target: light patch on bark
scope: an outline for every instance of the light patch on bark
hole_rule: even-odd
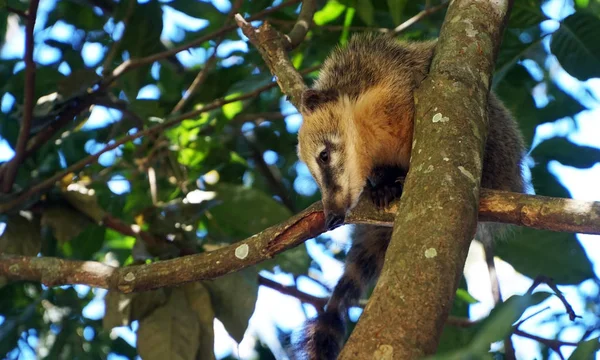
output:
[[[467,36],[472,38],[478,35],[478,32],[474,27],[471,21],[472,20],[467,19],[467,20],[462,21],[467,25],[465,31],[467,35]]]
[[[430,248],[425,251],[425,257],[429,259],[434,258],[437,256],[437,250],[434,248]]]
[[[243,244],[241,245],[235,249],[235,255],[238,259],[242,260],[246,258],[248,255],[249,251],[249,247],[247,244]]]
[[[448,117],[444,117],[441,113],[436,113],[433,117],[432,121],[435,123],[440,122],[444,123],[445,122],[449,121],[449,119]]]
[[[459,166],[458,168],[460,172],[468,178],[473,182],[476,182],[476,180],[472,173],[470,172],[462,166]]]
[[[128,272],[124,277],[124,280],[128,282],[130,282],[134,280],[135,280],[135,276],[132,272]]]
[[[393,359],[393,348],[391,345],[383,344],[385,345],[380,345],[377,349],[373,354],[373,360],[389,360]]]

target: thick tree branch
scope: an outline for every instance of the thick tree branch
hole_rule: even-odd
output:
[[[36,23],[39,0],[31,0],[27,14],[27,19],[25,33],[25,56],[24,54],[25,70],[24,101],[23,110],[23,117],[20,128],[14,158],[8,163],[6,172],[4,173],[2,189],[4,193],[9,193],[12,187],[18,171],[19,166],[24,158],[30,133],[33,114],[35,90],[35,83],[36,65],[33,58],[34,46],[34,28]]]
[[[68,284],[86,284],[91,286],[116,290],[126,293],[182,284],[203,279],[212,279],[272,258],[285,250],[298,245],[308,239],[318,235],[324,231],[324,216],[319,205],[314,205],[281,224],[273,226],[254,236],[230,246],[202,254],[196,254],[149,264],[118,268],[92,261],[75,261],[46,257],[32,257],[9,255],[0,255],[0,274],[12,280],[24,280],[39,281],[48,286],[56,286]]]
[[[55,286],[71,284],[82,284],[126,292],[141,291],[167,286],[176,286],[187,282],[213,278],[245,268],[270,258],[324,232],[324,218],[321,202],[316,202],[304,211],[282,223],[269,228],[243,241],[211,252],[180,257],[176,259],[156,262],[151,264],[117,268],[93,261],[78,261],[44,257],[29,257],[10,255],[0,255],[0,275],[10,280],[40,281],[48,286]],[[506,208],[518,208],[522,207],[517,201],[528,202],[535,198],[539,198],[541,209],[546,208],[540,202],[553,202],[566,200],[523,195],[515,196],[511,193],[489,190],[483,190],[481,194],[480,209],[485,204],[486,211],[479,214],[479,219],[483,221],[491,217],[500,222],[509,223],[515,219],[510,215],[504,215]],[[356,224],[373,224],[391,227],[399,205],[397,201],[384,211],[378,210],[367,197],[363,197],[346,219],[347,223]],[[148,234],[131,233],[127,225],[112,221],[111,227],[128,234],[140,236],[151,244],[162,241]],[[575,206],[566,206],[566,210],[583,206],[600,208],[600,203],[587,203],[575,200],[569,200],[579,205]],[[495,201],[507,193],[513,204],[506,201]],[[539,213],[539,224],[547,224],[544,218],[544,213]],[[591,233],[600,234],[600,224],[597,223]],[[556,225],[552,225],[554,230],[558,230]],[[574,217],[574,223],[580,221]],[[572,224],[564,227],[572,228]]]
[[[435,353],[463,270],[470,242],[476,228],[479,191],[487,126],[485,111],[494,63],[506,20],[510,11],[511,1],[484,1],[454,0],[449,6],[428,76],[415,92],[416,115],[411,160],[402,198],[394,223],[394,229],[380,278],[365,310],[338,359],[365,359],[384,354],[394,354],[389,358],[414,359]],[[382,322],[385,318],[385,328],[395,331],[382,331]],[[449,121],[435,121],[441,118]]]

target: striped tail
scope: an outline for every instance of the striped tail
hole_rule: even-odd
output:
[[[353,244],[347,256],[345,270],[334,290],[329,300],[325,311],[307,322],[303,335],[297,346],[302,359],[311,360],[335,360],[341,351],[346,333],[347,310],[351,307],[357,305],[362,295],[380,274],[383,264],[386,250],[392,235],[392,228],[369,225],[355,225]]]

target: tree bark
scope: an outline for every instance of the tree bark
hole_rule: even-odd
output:
[[[454,0],[450,5],[443,25],[429,75],[415,93],[416,111],[414,137],[410,167],[394,224],[393,234],[379,281],[360,319],[339,359],[415,359],[435,353],[463,270],[470,242],[475,233],[484,147],[487,130],[486,106],[495,59],[512,2],[508,0],[482,1]]]

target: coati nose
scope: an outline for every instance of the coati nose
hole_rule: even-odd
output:
[[[326,226],[327,230],[332,230],[344,224],[345,216],[331,213],[327,215],[326,220]]]

